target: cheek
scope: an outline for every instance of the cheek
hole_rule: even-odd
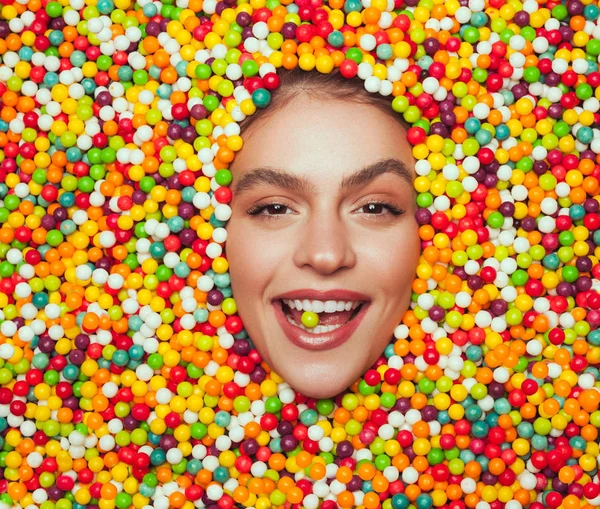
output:
[[[273,279],[273,273],[276,268],[281,265],[281,257],[278,253],[281,249],[281,242],[273,242],[272,234],[261,233],[260,229],[253,227],[252,222],[248,221],[241,222],[232,217],[227,227],[228,235],[225,247],[225,251],[229,264],[229,269],[234,299],[237,295],[240,300],[238,306],[245,300],[241,298],[251,294],[262,295],[269,281]],[[258,302],[262,301],[262,297],[253,297],[253,299],[259,298]]]
[[[418,234],[417,222],[408,224],[393,235],[389,235],[383,238],[377,244],[372,246],[373,253],[370,257],[373,267],[377,267],[375,279],[381,283],[381,289],[390,297],[400,298],[408,293],[410,295],[412,281],[416,276],[415,272],[418,264],[420,253],[420,240]]]
[[[234,298],[243,294],[252,287],[253,283],[252,279],[256,273],[250,269],[254,263],[253,256],[254,250],[250,247],[252,242],[252,236],[245,229],[240,227],[238,222],[232,217],[227,226],[228,237],[225,246],[225,251],[229,265],[229,270]]]
[[[407,275],[407,277],[413,277],[419,259],[421,243],[419,236],[417,221],[412,220],[404,222],[401,227],[396,228],[392,231],[382,232],[373,237],[367,242],[361,242],[363,249],[360,253],[382,272],[397,271]]]
[[[421,252],[421,240],[419,236],[419,227],[415,219],[410,224],[410,226],[405,233],[405,239],[406,259],[413,269],[413,273],[418,263]],[[410,275],[414,277],[414,274]]]

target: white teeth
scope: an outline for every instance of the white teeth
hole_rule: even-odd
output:
[[[336,301],[330,300],[332,301],[326,301],[325,306],[325,312],[328,313],[333,313],[337,311],[337,306]]]
[[[311,311],[317,313],[331,313],[354,310],[362,303],[359,301],[335,301],[331,300],[327,301],[311,300],[306,299],[302,300],[283,299],[286,305],[292,309],[304,311]]]
[[[314,328],[310,329],[301,324],[296,323],[290,315],[286,314],[285,316],[289,323],[302,329],[310,333],[315,334],[319,334],[329,332],[341,327],[346,324],[338,325],[318,325]]]
[[[311,303],[313,312],[317,313],[321,313],[324,311],[325,307],[325,303],[322,301],[314,301],[312,302]]]

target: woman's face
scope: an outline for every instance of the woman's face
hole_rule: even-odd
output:
[[[302,94],[266,121],[258,120],[244,137],[244,146],[230,166],[233,176],[232,216],[227,226],[226,255],[229,261],[232,288],[240,316],[251,339],[270,368],[303,395],[316,398],[331,398],[352,385],[381,355],[409,304],[412,283],[420,252],[419,230],[415,220],[414,161],[404,128],[388,115],[372,106],[348,102],[308,99]],[[291,323],[301,324],[301,314],[308,309],[320,316],[318,333]]]

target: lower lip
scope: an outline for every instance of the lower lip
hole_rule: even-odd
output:
[[[332,349],[345,343],[351,336],[364,318],[370,306],[369,302],[363,303],[362,307],[358,314],[351,320],[337,329],[326,333],[316,334],[312,334],[299,327],[292,325],[287,319],[283,310],[281,300],[277,300],[273,304],[278,322],[289,340],[297,346],[305,349],[319,351]]]

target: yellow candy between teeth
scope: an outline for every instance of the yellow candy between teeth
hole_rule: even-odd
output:
[[[310,311],[304,311],[301,317],[301,321],[304,326],[308,328],[312,328],[316,327],[319,323],[319,316],[317,313]]]

